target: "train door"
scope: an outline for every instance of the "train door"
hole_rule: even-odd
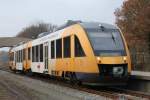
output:
[[[26,70],[29,70],[31,67],[31,48],[30,46],[27,50],[27,55],[28,53],[27,60],[27,66]]]
[[[17,53],[17,57],[16,70],[23,70],[23,65],[22,60],[23,62],[23,56],[22,58],[23,55],[22,50],[18,50]]]
[[[45,42],[44,45],[44,64],[45,72],[48,72],[48,42]]]
[[[50,54],[49,58],[50,56],[49,65],[49,73],[50,75],[54,75],[53,71],[55,70],[56,58],[55,60],[56,56],[56,51],[55,53],[56,43],[55,42],[57,41],[54,40],[50,42]]]
[[[17,57],[17,52],[15,50],[14,54],[15,53],[14,58],[14,62],[15,64],[14,63],[16,69]]]
[[[24,59],[20,61],[23,63],[23,70],[27,70],[27,57],[26,59],[27,55],[26,53],[27,53],[26,49],[25,47],[22,51],[23,55],[22,53],[23,58]]]

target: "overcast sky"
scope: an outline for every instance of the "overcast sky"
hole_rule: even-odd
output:
[[[0,0],[0,37],[5,36],[14,36],[25,27],[33,23],[35,23],[41,21],[48,23],[52,23],[55,24],[60,25],[64,23],[68,20],[75,20],[90,21],[107,22],[105,23],[115,24],[115,18],[114,13],[115,9],[121,6],[123,2],[123,0]]]

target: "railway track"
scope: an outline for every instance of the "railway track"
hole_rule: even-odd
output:
[[[85,85],[80,85],[82,86],[77,85],[73,85],[69,83],[71,82],[65,80],[65,81],[59,78],[50,77],[47,75],[43,75],[35,74],[32,76],[30,76],[30,78],[32,78],[38,80],[44,81],[44,82],[56,84],[62,86],[68,87],[82,91],[98,95],[103,96],[109,98],[113,100],[150,100],[150,94],[148,94],[141,92],[134,91],[126,89],[115,87],[93,87]],[[0,70],[7,71],[7,72],[11,72],[10,70],[2,68],[0,68]],[[17,74],[25,77],[29,77],[25,75],[26,74]]]

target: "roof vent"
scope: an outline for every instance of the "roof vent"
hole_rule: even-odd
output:
[[[78,21],[68,20],[67,23],[64,24],[56,29],[56,31],[59,30],[63,29],[74,24],[81,23],[83,21],[77,20]]]
[[[103,32],[104,30],[104,26],[101,24],[99,24],[99,28],[100,27]]]

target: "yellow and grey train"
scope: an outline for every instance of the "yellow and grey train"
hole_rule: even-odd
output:
[[[131,63],[129,51],[124,37],[119,28],[115,26],[109,24],[96,22],[75,22],[62,27],[54,32],[26,43],[21,43],[11,48],[9,52],[10,58],[9,66],[11,70],[16,71],[22,71],[26,73],[38,73],[47,74],[72,80],[79,81],[86,84],[111,85],[125,85],[131,72]]]

